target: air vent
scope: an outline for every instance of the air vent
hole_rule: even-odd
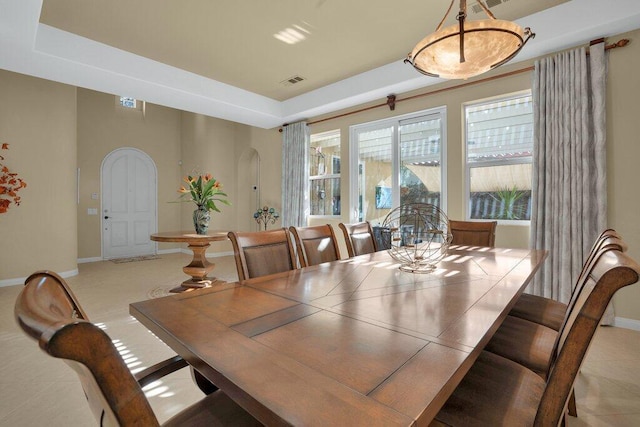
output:
[[[296,84],[305,80],[305,78],[296,75],[296,76],[291,77],[280,82],[282,84],[286,86],[290,86],[294,84]]]
[[[485,5],[490,9],[500,4],[508,2],[510,0],[485,0]],[[483,8],[476,2],[475,2],[471,5],[471,9],[474,14],[480,13],[484,13]]]

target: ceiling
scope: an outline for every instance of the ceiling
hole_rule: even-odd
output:
[[[402,61],[417,42],[435,29],[449,5],[449,0],[251,0],[231,1],[187,0],[179,2],[147,0],[0,0],[0,68],[109,93],[130,96],[158,104],[265,128],[319,115],[437,83],[441,80],[423,76]],[[511,20],[532,28],[536,35],[512,62],[521,61],[584,43],[592,39],[640,28],[640,2],[633,0],[600,1],[594,0],[487,0],[496,18]],[[468,19],[485,18],[484,13],[474,13],[475,0],[468,0]],[[454,23],[457,1],[447,23]],[[297,76],[304,80],[291,85],[287,80]],[[292,45],[281,40],[298,41]]]

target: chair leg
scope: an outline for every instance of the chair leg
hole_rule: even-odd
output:
[[[570,397],[568,403],[568,414],[574,417],[577,417],[577,411],[575,395],[575,389],[572,389]]]

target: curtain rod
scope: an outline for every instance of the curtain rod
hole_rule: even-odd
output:
[[[461,83],[457,85],[431,91],[399,99],[393,95],[389,95],[386,102],[378,104],[341,114],[306,123],[308,126],[335,119],[359,113],[381,107],[388,106],[393,110],[396,103],[422,97],[433,95],[439,93],[472,85],[486,82],[534,70],[534,66],[530,66],[524,68],[485,78],[469,82]],[[631,41],[628,39],[622,39],[617,42],[605,46],[605,50],[608,50],[626,46]],[[605,41],[603,37],[599,39],[593,40],[588,44],[591,46]],[[289,124],[283,124],[279,131],[282,132],[282,128]]]

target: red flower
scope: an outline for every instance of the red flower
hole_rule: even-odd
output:
[[[13,202],[16,206],[20,205],[21,199],[17,194],[18,191],[27,186],[26,182],[19,178],[17,173],[13,172],[6,166],[0,163],[0,189],[0,201],[0,213],[4,213],[8,211],[9,205]],[[8,150],[10,144],[6,143],[2,143],[0,149],[4,150]],[[0,155],[0,160],[5,160],[5,158]]]

